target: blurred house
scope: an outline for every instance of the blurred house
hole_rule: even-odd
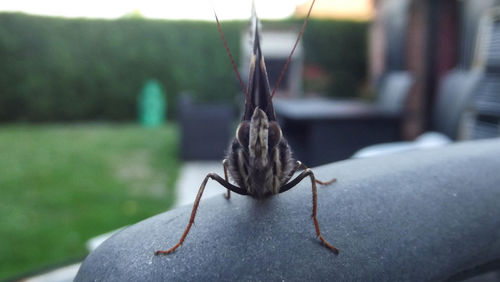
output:
[[[370,18],[367,11],[359,8],[357,13],[347,11],[350,6],[362,3],[373,8],[373,18],[369,31],[369,52],[368,75],[371,86],[374,90],[376,102],[371,105],[352,101],[311,101],[308,105],[302,101],[295,103],[275,100],[275,108],[282,121],[285,135],[296,151],[296,155],[307,163],[316,165],[349,157],[356,150],[373,144],[415,139],[425,132],[434,131],[441,140],[449,140],[488,138],[500,135],[500,43],[500,0],[381,0],[348,2],[338,0],[320,4],[313,10],[312,17],[338,17],[344,8],[343,18]],[[296,14],[304,17],[311,2],[297,8]],[[333,2],[340,6],[334,7]]]
[[[483,0],[479,1],[469,0],[375,0],[372,1],[375,11],[372,25],[370,29],[369,72],[370,79],[373,85],[377,86],[387,73],[404,70],[409,72],[414,76],[415,84],[411,90],[407,99],[403,128],[403,136],[407,139],[413,139],[423,132],[436,127],[433,117],[438,113],[431,112],[437,107],[439,87],[446,75],[452,70],[467,71],[479,66],[474,63],[475,58],[482,57],[476,47],[480,22],[486,11],[490,10],[500,2],[496,0]]]

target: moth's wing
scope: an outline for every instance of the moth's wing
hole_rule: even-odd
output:
[[[243,116],[243,120],[250,120],[254,110],[257,107],[265,111],[269,120],[276,120],[274,109],[270,98],[271,94],[268,76],[263,55],[261,50],[260,41],[260,21],[257,16],[253,6],[252,12],[252,16],[250,20],[250,27],[251,37],[253,41],[253,44],[248,83],[248,93],[250,97],[250,103],[247,102],[245,106],[245,112]]]

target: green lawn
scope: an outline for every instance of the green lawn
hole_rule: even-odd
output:
[[[175,196],[174,186],[178,173],[178,132],[176,127],[170,124],[158,129],[144,129],[134,125],[93,124],[59,125],[0,125],[0,280],[32,270],[84,257],[86,253],[84,244],[89,238],[138,221],[163,211],[172,206]]]

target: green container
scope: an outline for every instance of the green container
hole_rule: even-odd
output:
[[[156,127],[160,126],[164,123],[166,115],[166,100],[165,95],[160,84],[157,80],[150,79],[144,85],[140,94],[138,103],[139,109],[139,120],[142,125],[146,127]]]

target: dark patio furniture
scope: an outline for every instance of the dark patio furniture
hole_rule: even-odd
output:
[[[183,95],[179,104],[179,116],[181,136],[181,155],[183,160],[222,160],[228,145],[233,135],[233,123],[235,119],[235,109],[231,105],[219,104],[193,103],[188,96]]]
[[[482,77],[482,73],[478,71],[470,71],[457,69],[452,71],[445,76],[440,84],[437,100],[434,110],[433,119],[433,129],[445,135],[451,139],[455,140],[463,138],[460,132],[466,110],[470,107],[476,89],[479,81]]]
[[[408,93],[412,84],[412,77],[406,72],[395,72],[385,76],[381,85],[376,103],[369,103],[353,100],[302,99],[284,100],[275,100],[275,109],[284,133],[294,151],[296,157],[308,165],[313,166],[349,158],[353,153],[362,148],[377,143],[401,140],[400,128],[403,106]]]

